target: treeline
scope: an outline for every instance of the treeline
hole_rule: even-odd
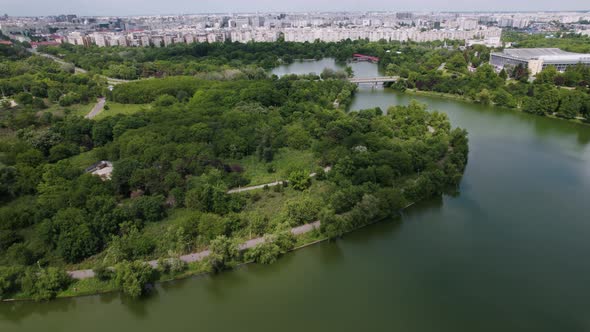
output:
[[[178,44],[163,48],[128,48],[114,47],[102,48],[94,46],[88,48],[66,44],[56,47],[42,47],[40,51],[63,57],[66,61],[71,62],[82,68],[111,77],[126,79],[132,79],[152,77],[196,75],[206,73],[225,71],[230,69],[251,70],[256,67],[270,69],[284,63],[290,63],[298,59],[318,59],[330,57],[342,62],[350,60],[354,53],[363,53],[381,57],[386,56],[389,52],[400,49],[404,45],[413,45],[413,42],[369,42],[365,40],[347,41],[336,42],[328,42],[298,43],[281,41],[273,43],[210,43]],[[422,43],[427,47],[441,46],[443,42]],[[452,45],[455,41],[447,41]]]
[[[432,49],[421,46],[405,48],[401,54],[386,56],[383,60],[388,75],[397,75],[406,78],[391,86],[399,90],[412,89],[457,95],[482,104],[493,104],[504,107],[518,109],[535,114],[557,116],[569,119],[580,117],[590,119],[590,67],[579,65],[568,67],[564,73],[558,73],[554,67],[549,66],[537,75],[533,82],[529,82],[529,71],[522,66],[508,67],[498,73],[488,63],[490,50],[482,46],[477,46],[463,50]]]
[[[513,47],[522,48],[533,48],[544,47],[559,48],[566,51],[581,53],[590,53],[590,36],[572,33],[563,32],[531,34],[510,30],[504,30],[502,36],[502,42],[513,42]]]

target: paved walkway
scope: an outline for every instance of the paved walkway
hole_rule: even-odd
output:
[[[203,251],[180,256],[179,259],[187,263],[200,261],[209,256],[210,252],[208,249]],[[295,235],[303,234],[319,228],[321,222],[317,221],[312,223],[296,227],[291,229],[291,233]],[[82,270],[68,271],[67,273],[74,279],[87,279],[95,276],[94,270],[88,270]],[[254,238],[239,245],[239,249],[242,251],[257,246],[265,241],[264,237]],[[154,268],[157,268],[158,264],[157,260],[147,261],[147,263]]]
[[[247,187],[240,188],[236,188],[232,189],[227,192],[228,194],[239,193],[253,190],[262,189],[265,187],[271,187],[279,185],[281,185],[284,183],[288,183],[287,179],[282,181],[277,181],[275,182],[258,185]],[[332,170],[331,166],[328,166],[323,169],[326,173]],[[317,175],[315,172],[310,174],[311,179]]]
[[[107,100],[103,97],[102,97],[98,99],[97,102],[92,109],[92,110],[84,117],[88,119],[92,119],[96,116],[103,111],[106,101]]]
[[[270,183],[248,187],[231,189],[226,193],[230,194],[244,192],[263,188],[266,186],[270,187],[280,185],[284,182],[289,182],[286,180],[284,181],[278,181]],[[203,260],[206,257],[211,253],[208,249],[203,251],[189,254],[178,257],[183,261],[189,263]],[[317,221],[312,223],[296,227],[290,231],[295,235],[300,235],[311,231],[316,228],[319,228],[321,222]],[[68,274],[75,279],[85,279],[94,277],[94,273],[93,270],[78,270],[74,271],[68,271]],[[264,242],[264,237],[254,238],[239,245],[239,250],[244,250],[255,247],[257,245]],[[157,260],[154,260],[146,262],[154,268],[158,265]],[[324,168],[325,173],[331,171],[332,167],[328,166]],[[315,177],[317,173],[311,173],[309,177]],[[87,116],[89,118],[94,109]],[[97,104],[95,108],[99,105]],[[92,117],[96,115],[95,113]]]

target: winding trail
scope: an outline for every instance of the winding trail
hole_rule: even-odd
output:
[[[288,183],[288,180],[283,180],[281,181],[277,181],[275,182],[258,185],[246,187],[236,188],[232,189],[227,192],[229,194],[239,193],[249,191],[260,189],[262,189],[266,186],[267,187],[271,187],[279,185],[281,185],[284,183]],[[327,173],[332,170],[331,166],[324,167],[324,171]],[[318,175],[314,172],[309,175],[310,179]]]
[[[210,252],[209,250],[202,251],[180,256],[179,259],[187,263],[200,261],[209,256]],[[319,228],[321,222],[317,221],[315,222],[296,227],[291,229],[291,233],[295,235],[299,235],[307,233],[315,229]],[[74,279],[84,279],[93,278],[95,275],[94,271],[90,269],[82,270],[67,271],[68,275]],[[246,241],[238,246],[241,251],[255,247],[259,244],[264,243],[265,239],[263,236]],[[147,263],[154,268],[157,268],[158,264],[157,260],[147,261]]]
[[[78,73],[83,74],[88,73],[88,71],[82,68],[76,66],[75,64],[67,62],[57,57],[50,54],[40,52],[34,49],[29,50],[31,53],[51,59],[56,62],[63,65],[68,64],[70,64],[74,66],[75,73]],[[102,75],[98,75],[106,79],[109,84],[114,85],[118,84],[131,82],[135,80],[129,80],[114,78]]]

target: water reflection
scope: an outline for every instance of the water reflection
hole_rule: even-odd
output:
[[[18,323],[34,315],[39,315],[43,317],[56,313],[63,312],[61,313],[75,310],[77,302],[77,299],[59,299],[57,300],[53,300],[50,304],[46,302],[19,301],[13,302],[0,303],[0,318],[2,321],[6,321],[14,323]]]

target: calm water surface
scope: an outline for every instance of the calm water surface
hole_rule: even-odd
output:
[[[439,331],[590,331],[590,139],[590,127],[460,102],[432,98],[418,97],[419,101],[449,115],[453,125],[469,130],[470,148],[469,163],[457,197],[447,196],[421,203],[406,211],[401,221],[384,222],[355,232],[335,243],[326,243],[291,253],[272,266],[248,266],[232,272],[160,285],[151,297],[136,302],[113,294],[42,303],[0,304],[0,332],[23,331],[171,331]],[[361,87],[351,108],[355,109],[408,103],[413,97],[385,90]],[[276,69],[277,74],[319,72],[326,66],[337,67],[332,60],[326,59],[316,63],[297,63]],[[360,63],[353,66],[357,76],[373,76],[378,73],[375,65]]]

